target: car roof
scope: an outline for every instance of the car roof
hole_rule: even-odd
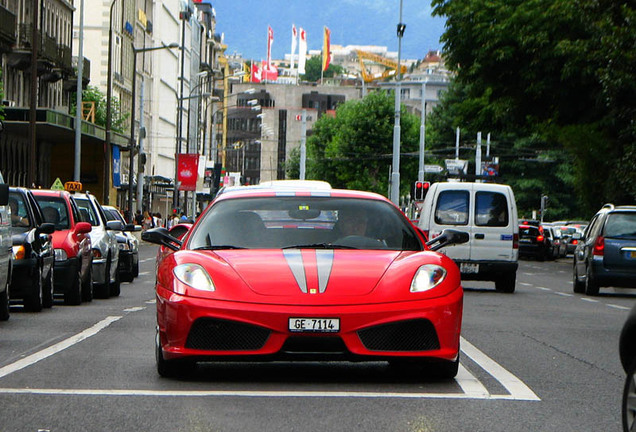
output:
[[[289,197],[296,196],[344,198],[354,198],[380,200],[390,202],[387,198],[376,193],[363,191],[338,189],[331,189],[327,190],[323,189],[299,188],[269,188],[261,187],[253,188],[247,187],[240,190],[236,190],[231,193],[223,194],[218,196],[215,201],[219,201],[229,199],[259,197]]]
[[[71,195],[68,191],[60,190],[38,189],[32,189],[33,194],[37,196],[49,196],[58,197],[63,196],[70,197]]]

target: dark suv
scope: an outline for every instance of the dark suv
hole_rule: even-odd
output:
[[[533,257],[540,261],[544,261],[545,259],[550,257],[550,245],[546,240],[542,227],[528,224],[523,224],[519,226],[519,257]]]
[[[576,293],[584,292],[588,295],[597,295],[600,287],[609,286],[627,288],[636,288],[636,206],[615,206],[607,203],[592,219],[583,234],[574,252],[573,277],[573,288]]]

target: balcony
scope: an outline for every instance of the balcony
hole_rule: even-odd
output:
[[[17,28],[16,19],[16,15],[4,7],[0,5],[0,52],[9,52],[12,46],[16,43],[17,37],[16,32]]]
[[[63,87],[65,91],[75,91],[77,86],[77,79],[78,71],[77,73],[78,57],[73,55],[72,60],[73,74],[63,81],[64,83]],[[82,74],[82,87],[85,89],[88,85],[90,81],[90,60],[84,57],[83,67]]]
[[[63,45],[58,45],[58,63],[59,67],[65,71],[65,72],[72,73],[73,69],[72,56],[72,52],[71,47]]]

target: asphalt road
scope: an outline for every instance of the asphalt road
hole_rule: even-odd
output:
[[[57,305],[39,314],[27,313],[13,306],[10,321],[0,323],[0,432],[33,431],[286,431],[620,431],[620,396],[624,378],[618,357],[618,334],[636,297],[636,291],[606,289],[596,298],[571,293],[571,259],[548,262],[521,261],[515,294],[496,294],[492,283],[466,282],[461,365],[456,381],[430,382],[397,373],[383,363],[281,363],[204,365],[188,378],[172,380],[157,376],[154,359],[154,246],[143,244],[141,250],[141,276],[132,284],[122,284],[122,296],[75,306]]]

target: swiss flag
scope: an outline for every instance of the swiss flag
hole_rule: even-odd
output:
[[[251,67],[252,69],[251,78],[251,82],[259,83],[261,82],[262,72],[260,67],[256,63],[252,63]]]

